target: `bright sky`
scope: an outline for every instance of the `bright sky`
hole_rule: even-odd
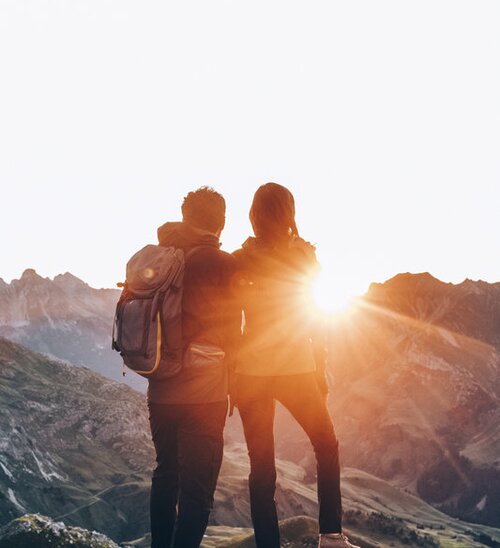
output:
[[[248,211],[253,193],[263,182],[274,181],[288,186],[296,197],[299,229],[305,238],[315,243],[328,280],[345,293],[362,293],[371,281],[382,281],[400,272],[428,271],[445,281],[460,282],[466,277],[500,282],[500,3],[496,1],[425,0],[411,1],[258,1],[0,0],[0,86],[1,276],[8,282],[30,266],[46,277],[69,271],[93,285],[108,287],[123,279],[125,262],[134,251],[155,239],[156,227],[164,221],[179,219],[181,198],[190,190],[207,183],[224,194],[228,205],[227,228],[222,236],[224,249],[233,250],[250,234]]]

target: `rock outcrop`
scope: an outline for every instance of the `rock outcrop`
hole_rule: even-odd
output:
[[[70,546],[74,548],[120,548],[117,544],[103,534],[76,527],[68,527],[62,522],[56,522],[45,516],[37,514],[28,514],[12,521],[0,529],[0,548],[48,548],[66,548]]]

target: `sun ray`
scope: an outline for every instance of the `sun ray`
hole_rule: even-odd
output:
[[[366,297],[357,300],[356,304],[361,307],[376,313],[387,316],[394,320],[406,323],[413,327],[417,328],[426,332],[426,333],[443,331],[465,342],[469,342],[486,347],[494,351],[495,347],[489,343],[481,340],[450,329],[443,325],[440,325],[415,318],[376,304],[366,299]]]
[[[427,334],[434,334],[443,330],[462,340],[490,348],[491,345],[472,337],[470,337],[438,325],[432,324],[369,302],[364,298],[358,300],[357,303],[361,309],[371,311],[396,321],[401,322],[413,329],[422,330]],[[442,440],[429,420],[411,396],[411,393],[408,403],[420,427],[437,448],[442,456],[448,463],[465,485],[470,486],[470,480],[449,449],[446,443]],[[441,394],[431,386],[427,386],[429,395],[435,402],[441,402],[442,398]],[[364,356],[360,356],[359,349],[355,343],[348,338],[347,342],[358,356],[362,361]],[[368,335],[369,339],[380,344],[382,338],[374,334],[369,330]],[[396,357],[397,353],[394,349],[388,347],[387,350]],[[348,335],[352,329],[347,329]],[[368,372],[368,376],[372,375]]]

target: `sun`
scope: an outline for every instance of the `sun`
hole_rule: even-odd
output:
[[[334,276],[325,271],[321,271],[313,282],[312,291],[314,302],[317,308],[323,312],[329,314],[339,314],[347,312],[353,308],[356,299],[361,293],[357,288],[352,285],[348,279],[344,280]]]

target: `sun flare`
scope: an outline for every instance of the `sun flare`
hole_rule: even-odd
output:
[[[317,308],[325,313],[332,314],[338,314],[346,312],[351,309],[354,304],[355,300],[361,293],[358,289],[349,284],[349,280],[344,280],[338,279],[322,270],[313,283],[312,290],[314,302]]]

